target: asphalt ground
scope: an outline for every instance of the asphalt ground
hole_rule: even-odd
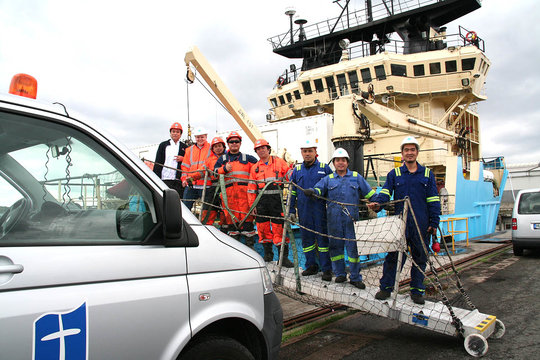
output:
[[[506,328],[506,334],[500,339],[488,339],[489,349],[483,359],[540,359],[540,273],[540,252],[525,251],[524,256],[516,258],[510,248],[498,255],[480,260],[473,266],[460,271],[464,286],[472,301],[482,313],[494,315],[503,322]],[[368,357],[378,359],[471,359],[464,349],[462,339],[437,333],[388,319],[364,313],[351,311],[348,316],[299,336],[293,337],[282,344],[280,359],[345,359],[363,359]]]

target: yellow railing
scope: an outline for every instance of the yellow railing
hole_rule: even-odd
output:
[[[468,217],[462,217],[460,218],[452,218],[444,219],[440,221],[442,226],[442,223],[446,223],[446,228],[447,234],[451,236],[452,240],[452,253],[455,253],[455,235],[460,234],[466,234],[466,246],[470,245],[469,244],[468,229]],[[454,225],[456,221],[462,221],[465,220],[465,230],[456,230]],[[444,235],[440,233],[440,241],[444,241]]]

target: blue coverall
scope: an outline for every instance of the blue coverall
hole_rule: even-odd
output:
[[[392,194],[395,200],[405,199],[408,195],[422,236],[427,249],[430,241],[427,233],[428,227],[437,228],[439,223],[440,203],[434,175],[429,169],[417,163],[417,169],[415,173],[410,173],[406,165],[394,169],[389,172],[385,183],[378,196],[377,202],[384,203],[389,201]],[[413,217],[410,210],[407,217],[406,232],[407,243],[410,248],[412,258],[422,271],[412,265],[411,270],[411,280],[410,289],[411,293],[424,294],[425,290],[423,273],[426,269],[427,255],[422,245]],[[397,266],[398,252],[389,252],[383,266],[383,275],[380,281],[380,289],[391,292],[394,287]],[[404,202],[398,202],[395,207],[396,213],[402,213]],[[403,256],[402,266],[406,260]]]
[[[344,247],[346,248],[349,262],[350,276],[350,281],[362,281],[362,277],[360,274],[360,265],[353,221],[359,220],[359,209],[357,205],[340,205],[332,201],[351,204],[359,204],[360,195],[367,199],[371,199],[374,195],[377,196],[365,179],[355,171],[354,172],[347,169],[347,173],[343,177],[334,172],[322,179],[315,185],[314,189],[317,194],[332,200],[327,202],[328,234],[339,238],[352,239],[350,240],[340,240],[329,237],[330,249],[330,256],[332,264],[332,268],[335,276],[346,276],[344,256]]]
[[[296,188],[293,188],[291,199],[291,213],[294,213],[295,205],[298,212],[298,218],[300,225],[315,232],[301,228],[302,243],[303,251],[306,259],[305,270],[311,266],[317,266],[317,247],[319,252],[319,257],[320,267],[323,272],[331,269],[328,238],[317,233],[327,234],[326,217],[326,202],[323,200],[307,196]],[[327,164],[316,161],[308,167],[304,163],[295,166],[289,180],[303,189],[311,188],[321,179],[333,172]]]

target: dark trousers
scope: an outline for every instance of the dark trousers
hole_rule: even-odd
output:
[[[183,197],[184,189],[180,180],[163,180],[164,183],[171,189],[173,189],[177,191],[181,200]]]

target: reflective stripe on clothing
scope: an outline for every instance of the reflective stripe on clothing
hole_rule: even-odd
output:
[[[210,145],[207,141],[201,148],[196,143],[186,149],[186,151],[182,165],[183,174],[181,179],[184,181],[195,173],[195,171],[204,169],[204,165],[206,160],[210,157],[211,152]],[[204,182],[201,178],[200,180],[196,180],[194,185],[202,186]]]

